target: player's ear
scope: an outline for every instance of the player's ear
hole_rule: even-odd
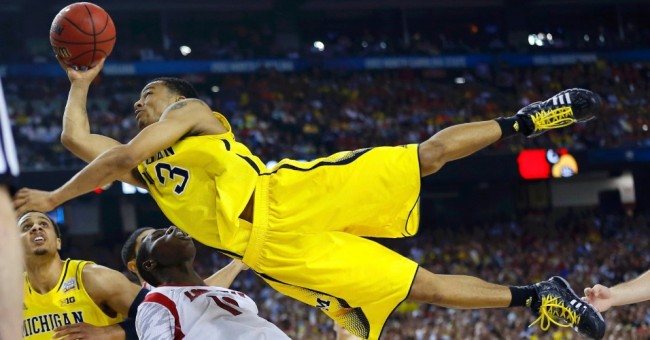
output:
[[[180,101],[181,100],[187,99],[186,97],[182,96],[178,96],[175,101],[176,102]]]
[[[57,243],[57,251],[60,251],[61,249],[61,247],[62,243],[60,238],[57,238],[56,245]]]
[[[138,274],[138,272],[136,264],[136,260],[134,259],[127,262],[127,269],[131,272],[135,274]]]

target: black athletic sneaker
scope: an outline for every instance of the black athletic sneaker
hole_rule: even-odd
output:
[[[549,130],[564,127],[572,124],[576,122],[584,122],[593,119],[600,108],[601,100],[599,96],[588,90],[575,88],[560,92],[549,99],[545,101],[532,103],[519,110],[516,116],[519,117],[524,124],[523,130],[526,136],[530,138],[537,136]]]
[[[602,339],[604,335],[606,327],[603,317],[595,308],[577,296],[570,286],[567,281],[560,277],[554,276],[548,280],[535,284],[534,287],[540,300],[534,305],[529,306],[534,315],[538,317],[530,326],[539,323],[540,328],[544,331],[548,330],[552,324],[562,327],[571,327],[579,333],[591,339]]]

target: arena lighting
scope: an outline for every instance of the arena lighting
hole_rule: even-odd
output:
[[[578,165],[574,157],[564,148],[555,150],[553,149],[538,149],[524,150],[518,155],[517,160],[520,175],[525,179],[544,179],[553,178],[570,177],[578,173]]]
[[[192,51],[190,47],[185,45],[182,46],[181,45],[179,49],[182,55],[185,56],[189,55]]]
[[[121,185],[122,193],[125,194],[133,194],[138,193],[145,194],[149,192],[145,189],[126,183],[122,182]]]
[[[313,47],[317,50],[321,52],[324,51],[325,47],[324,43],[320,41],[316,41],[313,43]]]

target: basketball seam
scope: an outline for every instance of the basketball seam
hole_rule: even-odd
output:
[[[106,19],[103,27],[98,33],[97,31],[97,35],[101,35],[106,29],[108,27],[108,23],[110,18],[107,14]]]
[[[51,39],[56,42],[59,43],[63,43],[73,45],[79,45],[92,44],[94,43],[89,41],[87,42],[74,42],[57,39],[52,37]],[[97,44],[101,44],[104,43],[109,42],[116,39],[115,35],[114,37],[111,38],[106,40],[96,41]]]
[[[61,16],[79,31],[79,32],[89,36],[93,34],[91,33],[86,32],[83,30],[71,20],[65,16]]]
[[[97,34],[95,30],[94,19],[92,14],[90,10],[86,4],[84,4],[84,6],[88,13],[91,23],[91,25],[93,33],[93,47],[91,59],[91,64],[95,59],[95,52],[97,47],[96,38],[96,34]],[[89,65],[88,65],[89,67],[91,66]]]
[[[75,57],[71,59],[68,59],[68,61],[72,62],[80,57],[92,52],[94,53],[94,51],[100,52],[104,54],[105,55],[107,55],[106,51],[102,50],[95,50],[91,51],[87,51],[78,55]]]

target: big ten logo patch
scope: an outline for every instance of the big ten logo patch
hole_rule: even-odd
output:
[[[72,297],[67,297],[61,300],[60,301],[62,306],[68,305],[72,304],[76,302],[76,300],[74,296],[70,296]]]

